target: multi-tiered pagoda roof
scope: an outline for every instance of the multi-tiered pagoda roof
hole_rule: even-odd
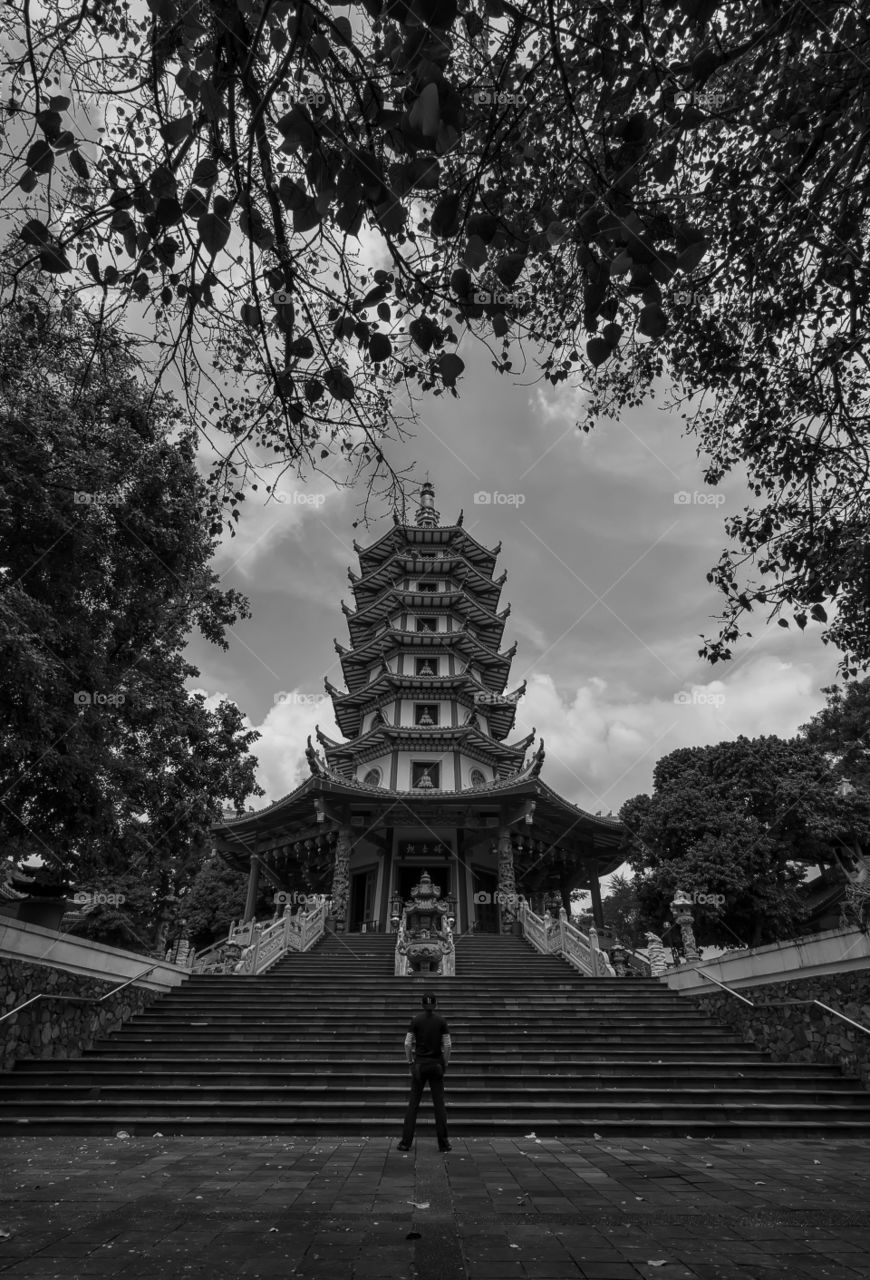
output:
[[[282,800],[260,812],[222,823],[214,831],[224,855],[241,867],[252,849],[293,848],[297,853],[332,824],[350,822],[374,833],[415,821],[430,825],[447,822],[470,832],[501,824],[522,805],[526,833],[549,845],[542,864],[557,857],[565,867],[581,846],[586,867],[596,865],[602,875],[617,866],[621,827],[616,820],[591,814],[558,796],[539,777],[544,760],[544,743],[534,745],[535,731],[511,738],[526,682],[508,687],[516,645],[501,648],[510,607],[499,602],[506,575],[494,576],[501,545],[487,549],[464,529],[461,513],[453,525],[441,525],[431,485],[424,483],[413,524],[396,521],[391,529],[368,548],[354,542],[360,571],[348,570],[353,607],[343,603],[350,643],[335,642],[345,688],[324,681],[343,741],[317,730],[317,748],[309,741],[307,753],[311,777]]]

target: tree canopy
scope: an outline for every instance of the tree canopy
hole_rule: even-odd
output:
[[[806,913],[798,891],[809,865],[837,863],[843,850],[852,851],[857,837],[865,846],[870,838],[870,791],[858,790],[844,796],[837,791],[837,776],[816,744],[799,738],[788,741],[771,736],[749,739],[742,736],[731,742],[676,750],[656,762],[653,795],[639,795],[626,802],[619,815],[626,827],[625,855],[635,874],[634,887],[646,919],[663,921],[677,888],[698,896],[696,910],[699,940],[724,946],[757,945],[795,935]]]
[[[222,523],[195,464],[195,438],[169,397],[152,398],[138,381],[134,350],[116,334],[104,334],[97,354],[90,339],[93,322],[79,307],[51,308],[34,295],[0,314],[0,449],[5,460],[0,485],[0,829],[4,850],[18,862],[36,854],[69,875],[75,886],[106,893],[121,876],[132,876],[157,905],[185,885],[208,847],[210,826],[227,804],[242,812],[248,797],[259,794],[250,747],[256,738],[233,703],[225,701],[212,710],[185,686],[200,673],[182,656],[192,628],[225,649],[227,630],[248,613],[245,597],[222,587],[210,564]]]
[[[799,730],[805,739],[824,753],[845,782],[870,791],[870,678],[859,682],[851,682],[844,687],[830,686],[823,690],[829,703]]]
[[[389,470],[388,434],[401,428],[405,395],[454,393],[465,364],[456,349],[469,332],[490,344],[495,368],[511,374],[529,360],[550,383],[576,382],[591,391],[583,429],[642,401],[664,380],[699,447],[707,484],[735,469],[746,474],[757,505],[726,521],[730,542],[709,575],[724,596],[719,633],[700,650],[712,661],[728,658],[753,608],[784,626],[819,622],[851,675],[870,661],[867,477],[867,198],[870,185],[870,12],[844,0],[797,5],[615,0],[580,6],[569,0],[366,0],[340,14],[325,0],[149,0],[147,9],[124,0],[62,0],[39,8],[20,0],[3,8],[6,132],[3,201],[25,263],[73,282],[106,317],[132,314],[153,326],[157,373],[179,370],[203,423],[231,442],[217,469],[232,507],[255,449],[270,449],[292,465],[334,469],[335,456]]]

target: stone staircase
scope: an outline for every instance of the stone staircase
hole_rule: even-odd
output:
[[[585,979],[557,957],[538,955],[523,938],[470,934],[458,939],[456,978],[394,978],[391,935],[329,936],[307,953],[287,955],[262,977],[196,976],[76,1060],[22,1061],[0,1078],[0,1132],[174,1134],[398,1136],[410,1079],[403,1052],[404,1034],[426,988],[435,989],[451,1030],[454,1052],[446,1079],[450,1136],[687,1136],[782,1137],[870,1135],[870,1095],[833,1067],[775,1063],[701,1015],[685,1000],[652,979]],[[418,1135],[434,1136],[428,1092],[421,1107]]]

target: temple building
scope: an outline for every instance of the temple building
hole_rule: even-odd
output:
[[[591,814],[562,798],[543,781],[544,743],[534,746],[535,732],[509,742],[524,685],[507,690],[515,645],[500,649],[510,608],[498,609],[506,573],[493,577],[500,548],[486,549],[463,529],[462,512],[453,524],[442,526],[431,483],[422,486],[414,525],[399,523],[368,548],[354,543],[360,572],[348,571],[355,608],[345,606],[350,646],[337,645],[345,690],[325,682],[343,740],[334,740],[317,730],[317,748],[308,740],[309,777],[290,794],[263,810],[220,822],[213,828],[214,845],[225,860],[248,875],[247,919],[252,917],[261,876],[289,894],[323,893],[329,896],[335,932],[390,931],[398,902],[406,900],[425,869],[452,907],[456,931],[513,931],[520,894],[536,909],[564,904],[569,913],[572,889],[589,889],[596,925],[602,925],[599,879],[621,864],[619,821]]]

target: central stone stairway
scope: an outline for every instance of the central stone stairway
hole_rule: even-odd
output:
[[[445,1084],[451,1136],[714,1136],[870,1136],[870,1094],[829,1066],[774,1063],[653,979],[586,979],[557,957],[539,955],[520,937],[469,934],[457,940],[457,977],[394,978],[392,935],[328,936],[307,954],[289,954],[261,977],[196,976],[76,1060],[21,1061],[0,1079],[0,1132],[174,1134],[399,1135],[410,1080],[402,1042],[423,990],[434,989],[451,1031],[454,1048]],[[418,1136],[433,1128],[428,1090],[420,1110]]]

